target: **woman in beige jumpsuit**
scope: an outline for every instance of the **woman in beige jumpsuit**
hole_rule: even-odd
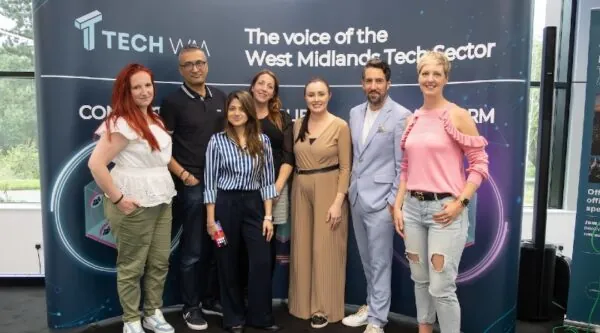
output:
[[[308,108],[307,115],[294,123],[294,150],[297,166],[292,191],[292,218],[290,268],[289,305],[290,313],[299,318],[311,320],[311,326],[315,328],[325,327],[328,323],[340,321],[344,315],[344,303],[348,218],[348,206],[345,198],[349,184],[351,157],[350,132],[346,121],[328,112],[326,107],[331,95],[328,84],[323,79],[313,79],[305,86],[305,98]]]

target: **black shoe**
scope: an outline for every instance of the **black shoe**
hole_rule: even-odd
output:
[[[226,329],[227,332],[232,333],[243,333],[244,331],[244,327],[242,326],[237,326],[235,327],[231,327]]]
[[[251,327],[258,330],[262,330],[270,332],[275,332],[279,331],[283,329],[283,327],[273,324],[274,325],[266,326],[253,326]]]
[[[202,312],[206,315],[212,315],[223,316],[223,309],[221,303],[217,300],[207,300],[203,302],[202,303]]]
[[[327,318],[321,315],[313,315],[311,318],[311,327],[316,328],[322,328],[326,326],[327,326],[328,322]]]
[[[183,318],[189,328],[193,330],[206,330],[208,326],[202,315],[202,311],[198,308],[190,308],[188,309],[184,309],[183,314]]]

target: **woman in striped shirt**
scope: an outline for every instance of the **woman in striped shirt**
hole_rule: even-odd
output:
[[[230,332],[242,332],[245,325],[271,331],[277,331],[281,328],[273,323],[271,292],[271,249],[269,243],[273,235],[272,212],[272,199],[277,195],[275,186],[273,158],[270,141],[266,135],[261,133],[252,95],[245,91],[236,91],[229,94],[226,103],[226,115],[225,130],[212,136],[207,148],[205,174],[205,203],[207,207],[207,226],[209,234],[214,239],[220,225],[228,241],[225,245],[219,244],[216,253],[223,311],[223,327]],[[240,263],[240,244],[246,247],[249,263],[248,284],[253,287],[249,289],[247,316],[241,294],[239,277]]]

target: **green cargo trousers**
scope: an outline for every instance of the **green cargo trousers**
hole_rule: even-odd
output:
[[[123,309],[123,321],[128,322],[140,320],[140,314],[139,310],[141,295],[140,281],[143,275],[144,295],[144,301],[143,308],[144,316],[150,316],[154,314],[154,310],[162,308],[162,301],[164,286],[169,266],[172,217],[171,204],[162,204],[152,207],[138,207],[131,213],[125,216],[110,200],[104,200],[104,212],[116,241],[116,245],[118,254],[116,263],[117,275],[117,289],[120,302]]]

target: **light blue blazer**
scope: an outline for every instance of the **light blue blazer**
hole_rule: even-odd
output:
[[[367,110],[367,102],[350,109],[349,124],[351,132],[353,151],[353,157],[351,177],[349,191],[349,203],[354,206],[359,195],[361,199],[361,206],[368,212],[378,211],[385,208],[387,204],[393,205],[400,181],[400,165],[402,158],[400,142],[405,126],[407,117],[412,114],[409,110],[395,102],[388,96],[369,132],[364,144],[361,140],[365,115]]]

